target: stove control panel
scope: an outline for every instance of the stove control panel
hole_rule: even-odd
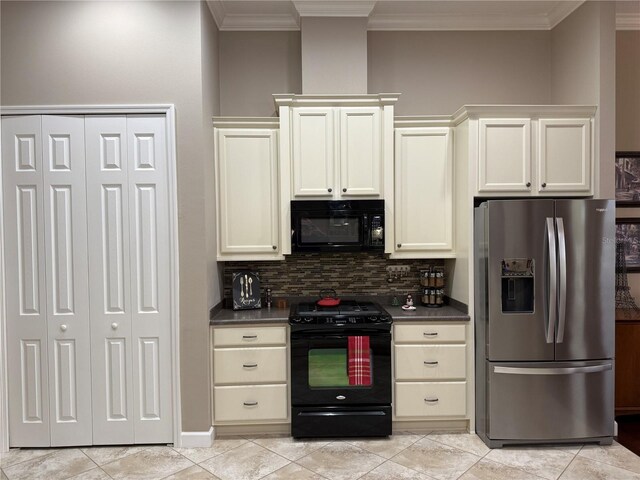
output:
[[[289,322],[292,324],[325,324],[330,325],[353,324],[389,323],[393,322],[392,321],[391,317],[386,315],[356,316],[345,316],[341,315],[335,316],[314,316],[314,317],[299,315],[294,315],[289,317]]]

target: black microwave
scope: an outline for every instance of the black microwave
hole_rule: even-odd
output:
[[[292,252],[331,252],[384,251],[384,200],[339,200],[333,201],[311,200],[291,201]]]

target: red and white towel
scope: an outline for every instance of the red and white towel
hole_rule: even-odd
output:
[[[348,369],[349,385],[359,385],[366,386],[371,385],[371,368],[370,345],[368,336],[348,336]]]

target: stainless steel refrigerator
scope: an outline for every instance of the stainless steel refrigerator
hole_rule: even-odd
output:
[[[475,209],[474,245],[476,262],[475,280],[476,382],[476,432],[491,448],[511,444],[593,442],[611,444],[614,426],[614,329],[615,273],[615,202],[607,200],[576,200],[543,199],[539,200],[488,200]]]

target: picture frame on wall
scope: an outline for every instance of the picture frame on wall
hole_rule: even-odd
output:
[[[640,207],[640,152],[616,152],[615,167],[615,177],[616,207]]]
[[[625,260],[627,272],[640,272],[640,218],[618,218],[616,221],[616,242],[623,242],[626,244],[625,255]]]

